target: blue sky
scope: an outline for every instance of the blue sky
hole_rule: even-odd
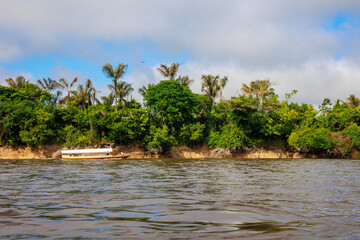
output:
[[[230,77],[223,96],[229,98],[240,93],[241,84],[260,79],[269,79],[275,83],[276,92],[282,97],[293,89],[297,89],[298,93],[293,100],[319,105],[326,96],[334,101],[339,98],[345,100],[351,93],[360,96],[360,31],[360,4],[354,0],[343,1],[325,0],[310,1],[260,0],[231,0],[223,1],[187,0],[177,1],[155,0],[151,1],[141,0],[101,0],[14,0],[2,2],[0,12],[0,84],[5,85],[5,78],[23,75],[33,82],[41,78],[63,78],[72,79],[77,76],[83,81],[90,78],[103,95],[109,94],[106,86],[109,82],[101,71],[101,67],[106,63],[116,65],[121,62],[130,65],[123,80],[133,84],[134,90],[133,97],[142,100],[136,90],[145,84],[158,82],[162,78],[155,69],[161,64],[180,63],[180,75],[186,75],[195,80],[191,88],[195,92],[200,92],[201,74],[212,74]]]

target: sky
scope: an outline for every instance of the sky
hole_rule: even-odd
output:
[[[31,82],[48,77],[57,80],[64,77],[70,81],[77,76],[83,82],[90,78],[103,96],[109,93],[107,86],[111,81],[101,71],[102,66],[109,63],[115,66],[120,63],[128,64],[128,69],[122,80],[132,84],[134,88],[133,97],[142,102],[138,90],[141,86],[150,83],[156,83],[163,79],[156,69],[161,64],[169,65],[174,62],[180,63],[179,75],[186,75],[195,80],[191,87],[192,91],[200,94],[201,86],[201,75],[206,74],[228,76],[229,80],[222,95],[228,99],[241,94],[241,86],[252,81],[268,79],[274,83],[275,90],[281,99],[294,89],[299,90],[291,101],[320,105],[325,98],[346,100],[350,93],[360,97],[360,0],[305,0],[299,1],[277,0],[151,0],[0,0],[0,85],[6,85],[5,79],[22,75]]]

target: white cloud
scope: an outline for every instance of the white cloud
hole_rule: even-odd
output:
[[[324,98],[329,98],[333,101],[340,99],[345,100],[351,94],[356,94],[360,92],[360,85],[357,83],[360,78],[360,70],[358,66],[344,60],[336,61],[330,60],[321,60],[317,61],[310,61],[305,63],[301,66],[296,68],[282,68],[260,71],[247,70],[234,63],[219,65],[211,65],[199,63],[188,63],[181,67],[180,73],[188,73],[190,77],[196,79],[191,88],[195,92],[200,93],[201,79],[201,74],[210,74],[224,76],[228,76],[229,80],[227,85],[224,90],[223,94],[225,98],[230,98],[234,96],[238,96],[241,92],[241,88],[243,83],[247,84],[256,80],[270,79],[271,82],[275,83],[274,87],[276,92],[282,100],[284,99],[285,93],[289,93],[294,89],[298,90],[298,94],[293,97],[292,101],[310,103],[317,105],[321,104]]]
[[[3,2],[0,11],[0,32],[5,33],[6,37],[0,37],[0,61],[5,62],[24,56],[44,54],[59,54],[63,56],[88,59],[99,64],[123,57],[122,52],[106,50],[98,42],[110,42],[129,49],[131,62],[136,62],[145,55],[136,46],[136,42],[145,39],[155,45],[156,49],[168,53],[188,52],[191,59],[180,68],[180,75],[188,75],[196,80],[192,88],[199,93],[201,75],[210,73],[229,76],[229,82],[225,90],[225,96],[235,96],[241,87],[241,83],[247,83],[253,80],[269,78],[279,85],[274,86],[280,95],[295,89],[300,90],[295,100],[319,104],[324,97],[345,99],[350,93],[359,92],[356,81],[359,77],[360,49],[358,45],[360,38],[359,30],[346,22],[339,31],[334,31],[324,26],[330,25],[334,15],[348,13],[359,17],[360,7],[358,0],[339,1],[335,0],[299,1],[277,0],[239,0],[215,1],[199,0],[195,1],[137,0],[102,0],[13,0]],[[135,89],[133,97],[140,98],[136,90],[143,85],[161,79],[155,70],[156,66],[134,65],[130,74],[124,77],[125,81],[132,83]],[[73,77],[74,71],[59,66],[52,70],[56,77]],[[89,77],[83,72],[75,72],[75,76]],[[105,92],[106,85],[100,86]],[[342,59],[334,61],[340,55]]]
[[[0,62],[2,62],[15,59],[21,55],[21,52],[18,46],[17,45],[10,42],[5,41],[1,41],[1,38],[0,40]]]
[[[167,51],[178,49],[188,50],[196,57],[213,60],[230,58],[251,66],[255,65],[272,66],[278,64],[300,63],[310,58],[329,57],[339,48],[340,33],[335,34],[325,30],[323,26],[328,18],[335,14],[337,10],[354,12],[359,10],[359,5],[357,1],[309,1],[291,2],[282,0],[266,1],[262,0],[240,1],[166,1],[123,1],[107,0],[103,1],[87,0],[72,1],[68,0],[55,1],[33,0],[12,0],[3,4],[0,13],[0,26],[4,29],[21,32],[27,41],[25,50],[35,49],[36,51],[63,50],[62,41],[73,42],[78,46],[81,41],[85,48],[94,40],[129,41],[147,37]]]
[[[21,75],[25,77],[26,80],[28,80],[33,83],[36,81],[32,75],[31,73],[24,71],[13,71],[5,69],[0,67],[0,85],[4,86],[8,86],[5,80],[5,79],[9,78],[13,78],[14,79],[17,77]]]

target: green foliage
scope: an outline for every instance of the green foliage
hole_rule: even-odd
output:
[[[271,112],[266,112],[262,114],[263,120],[260,127],[260,132],[266,137],[271,137],[275,138],[277,137],[283,139],[287,139],[293,131],[307,116],[299,107],[298,105],[290,105],[286,102],[288,101],[284,101],[279,105]],[[312,112],[315,118],[315,112],[313,112],[313,109],[310,109],[310,119]]]
[[[40,145],[51,142],[53,138],[54,134],[53,130],[51,129],[51,125],[53,115],[47,112],[42,109],[35,109],[31,114],[31,116],[25,120],[23,124],[19,133],[20,138],[23,143],[27,145],[34,145],[32,146]]]
[[[360,151],[360,113],[359,98],[352,94],[345,102],[339,100],[333,104],[326,98],[318,111],[310,104],[300,104],[288,102],[290,98],[296,91],[286,95],[286,100],[280,102],[269,80],[261,80],[242,85],[243,94],[233,98],[216,103],[215,98],[220,97],[227,80],[226,76],[221,80],[219,76],[203,75],[203,94],[194,94],[188,86],[193,81],[186,77],[162,81],[157,84],[150,84],[140,90],[144,97],[145,109],[135,100],[128,97],[133,89],[130,84],[117,80],[125,73],[126,65],[121,64],[115,70],[108,63],[102,70],[112,81],[113,94],[102,98],[103,104],[99,103],[95,96],[97,92],[89,79],[85,85],[78,85],[76,90],[70,90],[77,78],[70,84],[63,79],[58,83],[50,79],[41,82],[46,91],[20,77],[15,80],[6,79],[10,87],[0,86],[0,144],[23,145],[36,146],[56,142],[69,146],[108,142],[123,144],[140,143],[163,152],[167,151],[174,145],[180,144],[189,145],[207,144],[212,147],[221,147],[233,150],[247,146],[253,146],[264,144],[280,143],[307,150],[322,150],[331,149],[334,154],[338,152],[349,154],[356,148]],[[57,105],[57,95],[48,92],[57,85],[67,92],[60,102],[66,105]],[[175,64],[173,69],[162,67],[168,78],[174,78],[177,72]],[[113,106],[116,98],[117,105]]]
[[[318,125],[321,126],[325,127],[329,129],[334,132],[340,132],[344,130],[349,124],[350,123],[356,123],[360,124],[360,113],[359,109],[353,108],[349,108],[349,105],[346,103],[342,103],[338,100],[334,105],[332,109],[327,108],[325,113],[324,111],[321,116],[318,117]]]
[[[89,140],[89,132],[83,132],[71,125],[67,125],[63,130],[64,138],[65,141],[64,146],[73,146],[80,145],[89,144],[93,143]]]
[[[330,137],[329,135],[330,131],[329,130],[324,128],[306,127],[302,127],[294,131],[290,136],[288,140],[289,145],[290,145],[294,147],[305,149],[329,149],[333,147],[335,143],[334,142]]]
[[[150,128],[150,121],[149,117],[143,109],[129,109],[127,110],[120,110],[106,117],[107,122],[106,125],[109,130],[107,135],[109,140],[113,142],[118,143],[124,144],[132,142],[142,142]]]
[[[40,145],[50,140],[53,136],[52,121],[52,114],[48,113],[45,109],[52,109],[47,107],[45,103],[49,103],[51,99],[51,95],[45,91],[43,91],[36,85],[29,83],[24,83],[21,88],[15,89],[0,86],[0,142],[4,141],[10,144],[19,145],[25,144],[30,145]]]
[[[170,149],[172,145],[176,144],[176,140],[170,133],[169,128],[165,125],[164,124],[162,128],[156,128],[155,126],[151,126],[150,131],[150,135],[144,140],[147,141],[147,146],[151,148],[157,149],[161,152],[165,152]]]
[[[208,140],[208,145],[214,147],[221,147],[229,149],[235,149],[243,147],[247,145],[250,141],[248,137],[245,134],[243,130],[233,124],[230,124],[223,127],[221,132],[213,132],[209,135]]]
[[[195,124],[193,124],[183,125],[180,131],[180,138],[182,143],[185,144],[191,144],[200,143],[203,141],[204,135],[205,124],[202,124],[198,122]]]
[[[194,122],[194,114],[200,113],[199,105],[196,96],[191,92],[189,88],[183,86],[178,82],[174,80],[165,80],[154,86],[149,86],[145,98],[145,104],[157,117],[160,121],[159,125],[164,124],[175,130],[175,135],[180,130],[183,124],[188,124]]]
[[[124,122],[117,122],[113,124],[112,124],[110,128],[109,136],[109,140],[114,142],[117,143],[123,144],[127,142],[128,139],[127,130],[126,126]]]
[[[352,141],[354,145],[357,149],[360,149],[360,127],[358,125],[354,123],[346,128],[343,132],[348,136],[349,136]]]
[[[349,155],[353,151],[354,147],[354,145],[351,139],[345,133],[341,133],[341,132],[339,133],[331,133],[330,136],[333,140],[335,143],[336,148],[343,152],[345,155]]]
[[[20,132],[23,128],[24,124],[32,115],[35,105],[36,104],[28,100],[18,101],[20,102],[14,101],[4,101],[2,100],[0,104],[0,142],[4,142],[8,143],[12,145],[21,145],[25,144],[21,141]]]

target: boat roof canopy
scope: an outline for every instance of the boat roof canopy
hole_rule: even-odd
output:
[[[94,153],[92,154],[99,153],[110,153],[112,152],[112,148],[101,148],[97,149],[86,149],[70,150],[61,150],[61,154],[87,154]]]

